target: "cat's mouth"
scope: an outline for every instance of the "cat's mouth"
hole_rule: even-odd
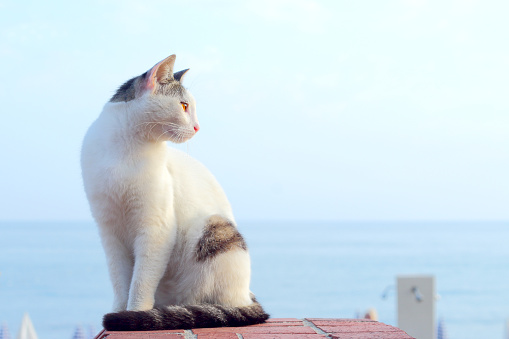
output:
[[[192,138],[196,133],[198,131],[185,127],[182,126],[166,125],[167,124],[163,125],[163,134],[165,134],[165,139],[177,144],[185,142]]]

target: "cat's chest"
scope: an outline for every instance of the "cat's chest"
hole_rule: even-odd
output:
[[[113,157],[98,163],[93,179],[94,185],[92,202],[101,212],[123,222],[131,220],[137,221],[147,215],[164,212],[172,207],[172,179],[168,172],[164,163],[156,160],[139,158],[117,159]]]
[[[160,199],[169,194],[171,190],[172,179],[163,164],[156,164],[143,160],[136,160],[134,161],[120,162],[109,167],[104,172],[104,185],[114,198],[125,204],[133,203],[139,200],[146,200],[154,203],[154,199]]]

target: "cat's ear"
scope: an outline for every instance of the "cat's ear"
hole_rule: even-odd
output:
[[[147,75],[145,85],[149,90],[155,88],[156,84],[165,84],[173,80],[174,80],[173,73],[173,68],[175,61],[176,57],[177,56],[173,54],[160,62],[153,66],[151,70],[147,72]]]
[[[189,69],[184,69],[186,70],[182,70],[173,74],[174,79],[177,81],[182,82],[182,79],[185,74]]]

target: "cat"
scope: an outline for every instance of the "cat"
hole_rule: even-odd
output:
[[[262,323],[269,317],[250,291],[250,259],[245,241],[237,229],[230,204],[220,185],[209,171],[199,162],[186,154],[168,146],[166,142],[182,143],[193,137],[200,128],[196,113],[196,104],[192,95],[181,83],[188,69],[173,73],[176,56],[172,54],[143,74],[124,83],[104,107],[102,112],[86,133],[81,151],[81,163],[84,186],[93,217],[98,225],[114,292],[113,311],[104,316],[103,325],[106,330],[122,331],[159,330],[200,327],[237,326]]]

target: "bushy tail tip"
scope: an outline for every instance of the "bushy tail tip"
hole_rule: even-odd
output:
[[[210,327],[224,327],[243,326],[261,323],[265,322],[269,317],[258,302],[254,302],[251,305],[242,307],[231,307],[209,304],[205,304],[182,306],[173,305],[165,307],[160,307],[145,311],[125,311],[106,314],[103,319],[103,325],[106,330],[111,331],[143,331],[160,330],[183,329]]]

